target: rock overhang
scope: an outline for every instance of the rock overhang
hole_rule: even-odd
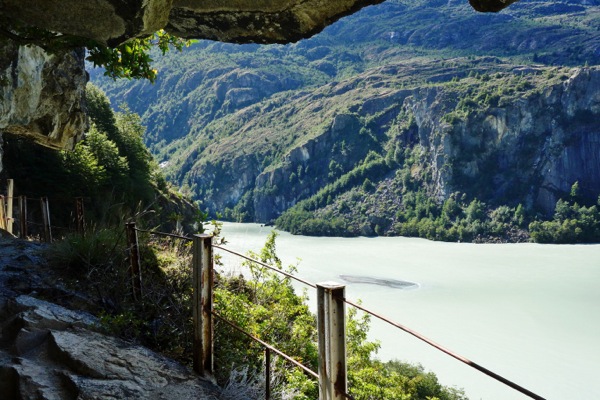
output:
[[[342,17],[349,15],[367,6],[379,4],[385,0],[228,0],[99,0],[92,2],[76,0],[1,0],[0,5],[0,15],[10,21],[18,21],[25,25],[96,41],[111,46],[115,46],[131,38],[145,36],[163,28],[174,35],[186,38],[207,39],[237,43],[289,43],[311,36]],[[484,12],[496,12],[519,0],[468,0],[474,9]]]

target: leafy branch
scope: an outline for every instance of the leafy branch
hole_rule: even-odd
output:
[[[105,69],[104,75],[115,79],[119,78],[136,79],[147,79],[151,82],[155,81],[157,74],[157,70],[152,68],[151,64],[153,60],[150,55],[150,52],[153,47],[157,47],[164,56],[171,48],[182,51],[184,47],[189,47],[192,41],[182,39],[171,35],[161,30],[145,38],[134,38],[114,48],[101,45],[96,43],[91,46],[87,45],[89,54],[86,59],[94,64],[95,68],[99,66]]]

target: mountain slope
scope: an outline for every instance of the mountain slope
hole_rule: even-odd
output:
[[[600,63],[599,7],[594,1],[523,1],[496,15],[474,13],[467,5],[456,1],[389,1],[339,21],[315,37],[287,46],[230,45],[202,41],[185,53],[171,55],[158,61],[162,79],[154,86],[141,82],[112,82],[100,79],[98,70],[91,73],[115,103],[126,101],[148,126],[146,140],[163,164],[168,177],[202,202],[212,212],[224,212],[232,219],[270,222],[302,200],[315,198],[308,211],[324,218],[340,217],[341,232],[349,234],[402,233],[394,228],[408,193],[421,192],[439,206],[455,192],[465,193],[469,199],[477,197],[493,206],[523,204],[533,216],[537,210],[550,214],[556,202],[578,180],[585,198],[593,200],[600,190],[597,178],[597,126],[596,69],[570,69],[566,67]],[[351,210],[346,214],[331,209],[334,203]],[[372,194],[387,188],[384,199]]]

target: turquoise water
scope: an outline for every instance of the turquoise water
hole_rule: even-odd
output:
[[[365,306],[415,330],[446,347],[548,399],[600,399],[600,382],[597,378],[600,359],[600,245],[475,244],[435,242],[412,238],[322,238],[295,236],[280,232],[277,242],[278,254],[287,265],[299,262],[298,276],[312,282],[333,281],[344,282],[339,275],[366,277],[369,283],[347,282],[346,296],[351,300],[361,299]],[[464,388],[470,399],[505,400],[528,398],[383,322],[373,321],[370,338],[380,340],[382,345],[379,357],[384,360],[395,358],[420,364],[437,374],[442,384]],[[270,229],[256,224],[225,223],[223,231],[229,248],[241,251],[260,250]],[[418,284],[405,289],[373,284],[382,280],[393,280]],[[238,269],[236,260],[226,257],[229,268]]]

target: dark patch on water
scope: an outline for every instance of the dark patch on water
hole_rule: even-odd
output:
[[[407,290],[408,289],[417,289],[420,285],[417,283],[393,279],[383,278],[370,277],[366,276],[344,275],[338,276],[343,280],[350,283],[358,283],[378,285],[383,286]]]

